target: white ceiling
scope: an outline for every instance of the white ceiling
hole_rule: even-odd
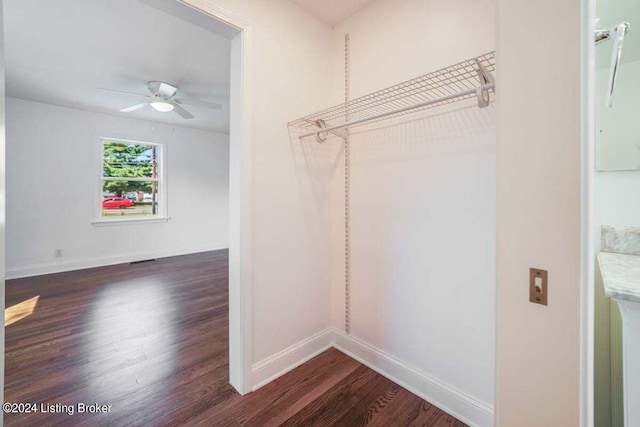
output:
[[[162,10],[165,0],[59,0],[53,1],[31,0],[4,0],[6,90],[7,96],[70,107],[110,113],[136,118],[229,133],[230,37],[234,32],[217,31],[220,24],[208,25],[200,15],[185,6],[168,12],[181,16],[182,20]],[[193,106],[186,107],[195,117],[187,121],[174,113],[159,113],[149,107],[130,113],[118,113],[121,108],[144,101],[135,96],[97,90],[103,88],[147,94],[146,83],[152,80],[166,81],[179,87],[178,96],[224,104],[222,111]]]
[[[290,0],[299,6],[310,14],[329,26],[333,27],[340,23],[375,0]]]

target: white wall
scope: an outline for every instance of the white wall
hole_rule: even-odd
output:
[[[482,416],[470,415],[456,407],[457,400],[440,401],[425,388],[415,390],[426,398],[474,424],[489,425],[492,413],[494,388],[495,180],[495,106],[481,111],[474,100],[455,105],[452,112],[430,111],[427,118],[407,116],[398,124],[381,124],[374,130],[355,130],[351,139],[351,218],[351,335],[451,390],[466,404],[481,409]],[[336,27],[335,93],[343,93],[343,33],[350,34],[350,85],[352,98],[398,83],[495,49],[495,2],[491,0],[379,0]],[[332,324],[342,330],[344,326],[344,199],[343,158],[336,165],[333,181],[333,234]]]
[[[498,63],[497,82],[500,99],[497,121],[497,239],[496,426],[578,426],[580,421],[580,402],[581,248],[581,200],[582,182],[581,99],[582,1],[528,0],[498,0],[498,30],[497,35]],[[528,292],[530,266],[549,270],[549,306],[529,303]]]
[[[595,178],[594,198],[595,200],[595,215],[596,233],[599,235],[602,225],[619,226],[631,226],[636,227],[640,226],[640,171],[597,172]],[[600,246],[598,243],[597,247],[598,251]]]
[[[596,124],[597,146],[596,163],[598,170],[631,170],[640,168],[640,128],[637,124],[637,112],[640,107],[640,77],[640,61],[625,63],[620,67],[611,108],[605,106],[609,74],[609,68],[601,69],[596,72]],[[611,48],[610,44],[603,44],[598,49],[608,46],[608,50],[599,50],[597,54],[609,57]]]
[[[608,68],[596,71],[596,130],[603,130],[601,135],[598,131],[596,159],[598,170],[595,174],[594,191],[596,238],[594,243],[596,252],[600,249],[600,233],[602,225],[619,226],[640,226],[640,198],[638,194],[640,186],[640,132],[637,123],[637,112],[640,105],[640,71],[640,61],[623,64],[620,70],[613,101],[613,108],[605,107],[606,86],[608,81]],[[597,52],[604,55],[607,51]]]
[[[228,135],[67,108],[11,98],[7,98],[7,254],[7,276],[15,277],[123,262],[150,257],[173,255],[228,247],[229,139]],[[100,136],[162,143],[165,147],[168,193],[168,213],[171,219],[165,223],[95,226],[90,222],[95,219],[95,202],[99,184]],[[55,249],[62,249],[62,258],[55,258]]]
[[[244,82],[251,95],[250,115],[252,119],[252,159],[247,159],[251,163],[252,275],[252,359],[255,365],[304,340],[327,327],[329,323],[329,216],[327,180],[327,161],[312,151],[306,151],[298,141],[289,138],[287,122],[324,107],[330,101],[326,95],[332,62],[332,31],[287,0],[187,0],[193,6],[220,8],[250,24],[249,80]],[[290,366],[275,363],[274,374]]]

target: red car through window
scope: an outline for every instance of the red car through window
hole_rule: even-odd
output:
[[[111,197],[113,198],[108,198],[103,201],[103,208],[108,209],[125,209],[129,207],[133,207],[134,203],[130,200],[126,198],[120,197]]]

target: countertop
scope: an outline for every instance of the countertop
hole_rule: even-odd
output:
[[[640,256],[634,255],[604,252],[600,252],[597,256],[604,282],[605,296],[616,299],[640,303]]]

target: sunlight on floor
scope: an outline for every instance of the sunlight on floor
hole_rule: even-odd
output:
[[[39,295],[34,297],[12,306],[5,309],[5,327],[6,327],[22,319],[27,317],[33,313],[37,304],[39,299]]]
[[[88,391],[87,398],[106,404],[110,404],[127,396],[135,396],[139,401],[147,404],[160,402],[168,392],[167,385],[163,380],[175,370],[176,360],[178,332],[176,325],[177,306],[170,291],[160,278],[143,278],[122,281],[105,287],[94,297],[84,322],[84,332],[82,342],[83,353],[87,356],[82,368]]]

